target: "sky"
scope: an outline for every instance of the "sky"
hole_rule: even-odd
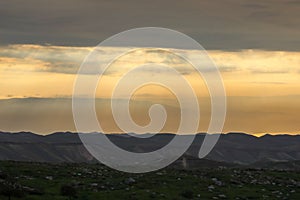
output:
[[[30,131],[42,134],[46,134],[58,131],[76,131],[72,117],[71,98],[77,71],[84,59],[98,43],[115,34],[132,28],[145,27],[161,27],[173,29],[188,35],[200,43],[217,65],[222,76],[227,97],[227,115],[223,132],[245,132],[258,135],[263,133],[280,134],[298,134],[300,130],[300,25],[300,2],[296,0],[281,1],[277,0],[268,1],[246,0],[220,0],[204,1],[188,0],[184,1],[176,0],[152,1],[138,0],[98,0],[47,1],[29,0],[25,4],[19,0],[0,1],[0,131]],[[148,108],[156,102],[166,106],[168,117],[163,132],[175,132],[180,120],[179,104],[174,95],[169,91],[158,86],[150,85],[141,88],[135,92],[131,100],[131,114],[136,123],[142,125],[149,123]],[[143,62],[143,52],[137,56],[133,54],[113,64],[100,82],[96,95],[96,104],[98,119],[106,132],[121,132],[114,122],[109,107],[111,89],[124,71]],[[204,80],[181,61],[172,60],[181,72],[190,82],[199,100],[201,115],[198,132],[206,131],[210,118],[210,103],[209,96]],[[102,55],[117,54],[124,47],[105,47]],[[189,57],[197,57],[200,52],[192,49],[180,49]],[[160,60],[164,56],[155,53],[148,55],[147,59]],[[146,72],[140,76],[150,74]]]

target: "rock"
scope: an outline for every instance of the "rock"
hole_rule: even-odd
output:
[[[97,187],[98,185],[98,183],[91,183],[90,186],[93,187]]]
[[[46,176],[45,179],[50,180],[52,181],[53,179],[53,177],[51,176]]]
[[[136,183],[136,180],[131,177],[127,178],[124,182],[126,182],[124,183],[130,185]]]
[[[216,178],[212,178],[211,180],[213,181],[215,185],[222,186],[224,184]]]
[[[216,181],[215,184],[219,186],[222,186],[224,184],[220,181]]]
[[[102,189],[106,189],[107,188],[103,185],[99,187]]]
[[[22,187],[22,188],[24,192],[25,192],[32,195],[42,195],[45,194],[41,191],[37,189],[25,186]]]
[[[163,197],[164,199],[165,195],[166,194],[161,193],[160,196],[161,197]]]
[[[156,192],[153,192],[150,194],[150,198],[155,198],[156,196]]]
[[[258,180],[254,179],[253,180],[252,179],[250,183],[253,184],[257,183],[257,181]]]
[[[215,182],[216,181],[218,181],[217,178],[212,178],[211,180]]]
[[[208,190],[214,190],[216,188],[212,185],[210,185],[209,187],[208,185]]]

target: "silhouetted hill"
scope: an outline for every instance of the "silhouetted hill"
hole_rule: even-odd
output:
[[[285,166],[299,168],[300,152],[300,135],[282,135],[266,135],[261,137],[257,137],[242,133],[230,133],[226,134],[221,134],[220,138],[215,147],[205,159],[202,161],[196,157],[206,134],[197,134],[193,143],[186,153],[184,154],[182,162],[179,160],[175,165],[182,163],[188,167],[196,167],[202,165],[203,163],[211,161],[210,165],[225,166],[231,166],[235,164],[256,167],[267,167],[278,166],[284,168]],[[43,162],[91,162],[95,161],[88,151],[84,147],[77,133],[63,132],[59,132],[44,136],[39,135],[28,132],[10,133],[0,132],[0,160],[28,161]],[[132,137],[124,134],[110,134],[106,136],[115,144],[124,149],[135,152],[148,152],[162,147],[171,141],[175,134],[157,134],[150,138],[146,139]],[[277,163],[275,166],[271,163]]]

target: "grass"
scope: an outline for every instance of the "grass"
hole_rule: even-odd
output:
[[[84,200],[93,199],[146,199],[214,199],[300,199],[299,186],[300,188],[300,173],[297,171],[288,171],[249,169],[229,168],[202,168],[195,170],[186,170],[170,168],[166,168],[159,171],[142,174],[129,174],[113,170],[100,164],[54,164],[2,161],[0,164],[0,184],[5,184],[5,180],[9,178],[11,182],[15,183],[23,188],[28,187],[40,192],[40,194],[32,194],[24,189],[22,197],[15,197],[13,193],[11,199],[18,199],[35,200],[40,199],[47,200],[80,199]],[[61,189],[63,186],[69,186],[75,189],[74,195],[67,196],[62,196]],[[8,199],[2,190],[0,199]],[[128,182],[129,179],[134,181]]]

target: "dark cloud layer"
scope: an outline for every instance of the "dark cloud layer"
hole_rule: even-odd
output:
[[[232,50],[253,48],[258,49],[300,51],[299,40],[300,31],[299,24],[300,14],[299,9],[300,4],[295,1],[288,1],[276,0],[270,1],[248,0],[215,0],[211,1],[181,0],[153,0],[149,1],[143,0],[71,0],[30,0],[24,1],[16,0],[0,1],[0,44],[47,44],[73,46],[94,46],[106,38],[114,34],[132,28],[150,26],[155,26],[175,29],[191,36],[197,40],[207,49],[215,49]]]

